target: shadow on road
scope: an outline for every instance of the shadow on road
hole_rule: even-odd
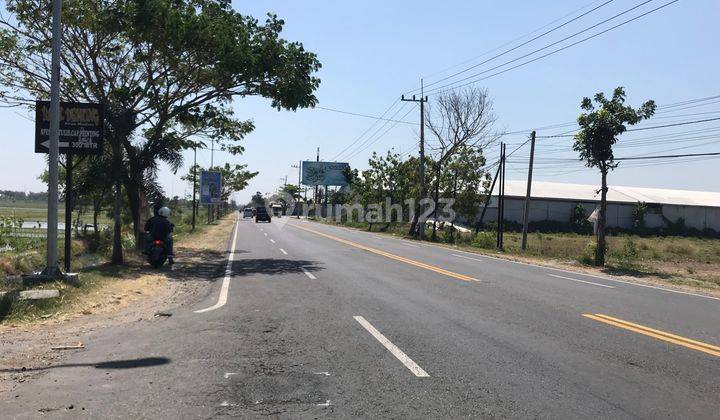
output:
[[[170,359],[163,357],[151,357],[145,358],[111,361],[92,363],[78,363],[60,364],[46,367],[26,368],[20,368],[0,369],[0,372],[5,373],[40,371],[51,369],[60,368],[85,367],[94,367],[97,369],[124,369],[143,368],[164,365],[170,363]]]
[[[272,275],[276,275],[294,273],[300,273],[304,270],[312,272],[324,269],[314,261],[304,260],[279,259],[265,258],[259,259],[243,259],[234,261],[232,268],[234,276],[244,276],[257,274]]]

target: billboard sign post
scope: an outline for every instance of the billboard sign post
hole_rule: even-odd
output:
[[[200,175],[200,203],[206,205],[218,204],[221,202],[222,180],[221,173],[216,171],[202,171]]]
[[[104,118],[104,109],[102,104],[92,103],[79,103],[61,102],[59,113],[59,154],[94,155],[101,154],[103,150]],[[50,101],[36,101],[35,138],[35,153],[49,153],[50,147]]]
[[[348,184],[345,173],[349,167],[349,163],[339,162],[302,161],[302,175],[301,184],[308,186],[347,186]]]

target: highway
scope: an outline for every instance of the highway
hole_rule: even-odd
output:
[[[108,328],[94,337],[93,345],[0,399],[3,418],[37,418],[39,412],[60,417],[147,418],[604,418],[720,418],[720,299],[632,284],[611,279],[507,261],[411,241],[290,218],[276,218],[269,224],[240,219],[229,243],[228,263],[218,267],[210,292],[191,307],[180,307],[169,318]]]

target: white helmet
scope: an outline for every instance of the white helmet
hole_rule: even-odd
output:
[[[163,207],[158,210],[158,215],[166,218],[170,216],[171,212],[171,210],[167,207]]]

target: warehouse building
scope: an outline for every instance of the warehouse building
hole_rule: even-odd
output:
[[[633,208],[639,202],[646,203],[645,225],[649,228],[666,227],[682,218],[686,226],[700,230],[711,229],[720,233],[720,192],[711,192],[616,186],[609,186],[607,198],[607,227],[631,228],[633,224]],[[532,187],[529,217],[529,222],[548,221],[568,222],[576,205],[581,203],[589,215],[600,203],[599,185],[569,184],[561,183],[534,181]],[[505,187],[505,220],[522,223],[526,190],[526,181],[507,180]],[[486,221],[497,221],[497,185],[485,217]]]

